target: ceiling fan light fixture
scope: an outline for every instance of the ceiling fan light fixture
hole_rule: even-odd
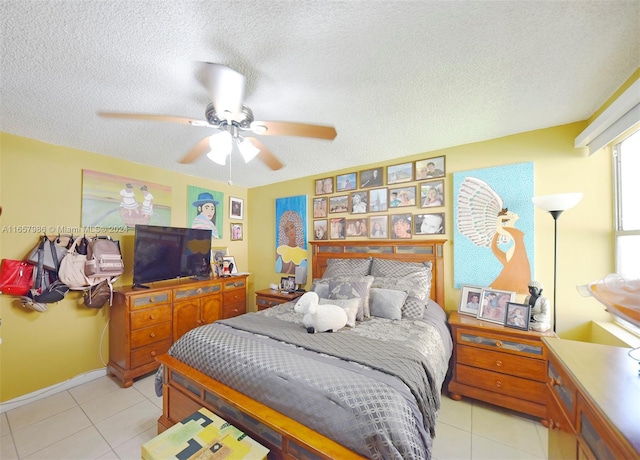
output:
[[[238,148],[241,154],[245,161],[245,163],[249,163],[253,159],[255,158],[260,151],[260,149],[255,146],[250,140],[242,138],[237,139]]]
[[[222,131],[209,137],[209,143],[211,150],[207,155],[209,159],[218,164],[223,165],[226,163],[226,157],[230,155],[232,148],[232,135],[227,131]]]

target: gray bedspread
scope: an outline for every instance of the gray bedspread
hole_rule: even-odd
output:
[[[259,313],[252,313],[193,329],[174,344],[168,353],[185,363],[327,436],[369,458],[430,458],[430,450],[439,402],[439,392],[446,373],[450,350],[438,329],[425,321],[415,320],[392,321],[374,318],[335,333],[307,334],[301,323],[301,317],[293,312],[293,304],[289,302]]]

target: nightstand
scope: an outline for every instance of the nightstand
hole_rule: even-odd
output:
[[[454,353],[452,359],[452,376],[448,386],[451,399],[458,400],[465,396],[528,414],[545,420],[547,416],[547,405],[545,388],[547,367],[547,352],[542,342],[542,337],[556,337],[555,333],[551,331],[542,333],[511,328],[498,324],[479,320],[473,317],[453,312],[449,318],[454,344]]]
[[[300,292],[284,293],[280,291],[276,290],[267,289],[263,289],[255,292],[256,296],[256,304],[259,310],[263,310],[271,307],[275,305],[283,303],[294,300],[298,298],[304,294],[304,292]]]

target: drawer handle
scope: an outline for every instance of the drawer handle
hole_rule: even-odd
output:
[[[561,386],[561,382],[559,379],[551,378],[549,382],[550,387]]]
[[[156,356],[156,351],[153,351],[149,354],[154,357]]]
[[[151,333],[148,335],[152,338],[155,338],[156,336],[156,334],[152,332],[153,333]]]
[[[503,363],[501,360],[497,360],[496,362],[496,366],[498,367],[502,367]]]
[[[496,382],[496,386],[497,388],[501,388],[502,386],[502,382],[498,380]]]
[[[203,292],[202,288],[198,288],[197,290],[197,294],[201,294]]]
[[[495,344],[498,347],[502,347],[503,345],[502,341],[498,340],[497,341],[496,339]]]
[[[149,317],[150,320],[152,320],[156,319],[155,315],[151,314]]]
[[[557,430],[561,429],[561,424],[558,422],[552,419],[550,419],[549,424],[549,429]]]
[[[150,303],[154,303],[156,301],[155,298],[156,297],[150,297],[149,300]]]

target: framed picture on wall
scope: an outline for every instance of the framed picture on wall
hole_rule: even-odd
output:
[[[336,176],[336,191],[338,192],[352,190],[356,190],[356,172]]]
[[[239,241],[243,239],[243,225],[240,223],[231,223],[231,241]]]
[[[360,188],[364,188],[379,187],[383,185],[383,176],[382,178],[383,171],[383,167],[366,170],[360,172]]]
[[[368,212],[368,195],[366,191],[358,191],[350,194],[350,198],[349,209],[352,214],[359,214]]]
[[[325,218],[324,220],[314,220],[314,240],[328,240],[328,233],[327,228],[328,222]]]
[[[334,186],[333,177],[324,178],[315,180],[315,194],[318,195],[330,194],[334,192]]]
[[[406,187],[389,188],[389,208],[402,207],[415,206],[416,202],[416,186],[404,186]]]
[[[393,165],[387,167],[387,184],[389,185],[406,182],[409,182],[413,180],[413,163],[405,163],[403,164]]]
[[[230,219],[243,219],[243,212],[244,210],[243,199],[238,198],[234,197],[230,197],[229,214]]]
[[[445,234],[445,213],[428,213],[426,214],[419,214],[414,216],[414,233],[417,235]]]
[[[374,239],[388,239],[388,215],[383,215],[381,216],[373,216],[369,217],[369,238]]]
[[[341,195],[339,196],[335,196],[329,197],[329,213],[340,213],[348,211],[348,195]]]
[[[396,214],[391,216],[391,229],[390,231],[391,239],[410,239],[412,236],[412,227],[411,229],[412,221],[412,216],[409,212],[405,214]]]
[[[345,239],[345,234],[346,218],[331,218],[330,221],[330,239]]]
[[[356,219],[346,219],[346,231],[345,233],[346,237],[368,237],[367,223],[368,219],[364,218],[358,218]]]
[[[420,207],[426,208],[427,207],[439,207],[444,205],[444,180],[436,180],[420,183]]]
[[[415,163],[415,170],[416,180],[428,179],[432,178],[445,177],[445,156],[440,156],[417,161]]]
[[[327,202],[328,201],[326,197],[322,197],[318,198],[313,198],[313,217],[318,218],[327,217],[327,211],[328,207]]]

